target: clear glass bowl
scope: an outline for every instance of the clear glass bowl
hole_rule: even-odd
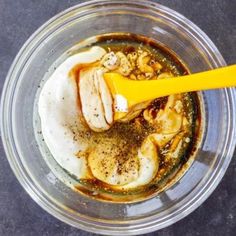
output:
[[[179,181],[166,191],[153,198],[139,202],[127,204],[116,204],[96,201],[73,191],[62,182],[54,176],[41,154],[34,134],[33,117],[34,101],[40,82],[51,65],[56,61],[58,57],[78,42],[94,35],[112,32],[130,32],[151,37],[162,43],[175,52],[184,62],[192,72],[207,70],[225,65],[225,61],[211,40],[196,26],[181,15],[170,9],[149,1],[103,1],[86,2],[71,8],[54,17],[35,32],[25,44],[16,57],[8,74],[3,91],[1,105],[1,125],[2,137],[6,153],[11,166],[20,183],[35,201],[44,209],[59,219],[73,226],[92,232],[113,235],[126,235],[147,233],[167,226],[183,218],[199,206],[213,191],[223,176],[230,162],[236,142],[235,128],[236,116],[235,102],[236,94],[234,89],[226,89],[203,92],[206,126],[204,132],[204,139],[200,148],[197,152],[195,160],[188,171]]]

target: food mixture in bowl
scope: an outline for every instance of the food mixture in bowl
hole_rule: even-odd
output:
[[[110,109],[113,99],[104,79],[104,73],[117,73],[131,80],[153,80],[188,74],[188,70],[182,62],[168,49],[151,39],[141,36],[124,33],[116,33],[97,36],[80,43],[84,46],[76,50],[70,50],[69,57],[56,68],[44,85],[40,93],[38,104],[38,111],[41,122],[41,131],[44,140],[53,157],[68,176],[76,181],[71,185],[75,190],[97,199],[118,202],[137,201],[151,196],[165,189],[177,181],[189,166],[191,162],[199,140],[200,119],[201,115],[199,100],[197,93],[190,93],[171,95],[167,97],[160,98],[140,104],[129,111],[120,111],[119,117],[114,117],[114,110]]]

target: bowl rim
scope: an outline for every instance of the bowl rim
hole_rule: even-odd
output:
[[[15,158],[16,152],[13,148],[12,142],[10,136],[10,132],[12,132],[12,127],[7,126],[9,120],[11,120],[11,114],[4,114],[5,108],[11,96],[9,89],[13,84],[12,80],[19,69],[18,66],[21,65],[20,61],[24,61],[32,48],[32,45],[36,44],[40,38],[46,34],[50,28],[54,28],[60,24],[60,19],[64,17],[70,18],[72,13],[78,14],[82,11],[91,7],[107,4],[123,4],[140,6],[154,10],[156,9],[169,15],[170,15],[181,24],[188,26],[188,30],[202,45],[202,41],[207,43],[209,48],[214,54],[213,56],[216,62],[215,67],[227,65],[226,64],[222,56],[216,47],[206,34],[196,25],[179,13],[167,7],[152,1],[138,0],[132,0],[126,3],[121,0],[116,0],[112,1],[106,0],[92,0],[81,3],[71,7],[61,12],[50,19],[35,31],[24,44],[15,58],[9,70],[3,87],[1,99],[1,134],[3,146],[8,160],[12,170],[20,183],[34,201],[50,214],[64,222],[78,228],[95,233],[119,235],[123,232],[127,234],[137,234],[146,233],[169,226],[188,215],[204,202],[207,199],[217,186],[221,180],[231,160],[236,142],[236,130],[235,126],[236,122],[234,112],[236,100],[236,90],[232,88],[225,90],[228,94],[226,103],[233,109],[229,109],[229,116],[233,123],[230,132],[228,140],[227,147],[225,145],[225,156],[227,156],[219,173],[214,173],[209,180],[202,192],[197,202],[190,206],[186,206],[182,213],[178,213],[170,220],[156,226],[154,221],[150,226],[141,227],[141,223],[138,229],[134,228],[132,229],[128,227],[122,229],[118,226],[106,226],[106,229],[101,226],[98,233],[98,227],[94,226],[93,222],[85,222],[81,219],[76,221],[67,214],[60,211],[46,200],[40,191],[36,189],[30,181],[30,176],[26,173],[22,172],[19,161]],[[209,183],[212,178],[214,178],[213,182]]]

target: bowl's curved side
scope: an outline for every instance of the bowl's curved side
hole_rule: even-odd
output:
[[[130,235],[140,234],[150,232],[167,226],[183,218],[197,208],[214,190],[222,178],[231,160],[236,142],[236,131],[235,127],[236,119],[235,105],[236,99],[236,94],[235,89],[223,89],[222,93],[225,99],[225,122],[228,127],[224,127],[225,131],[225,142],[219,154],[219,159],[215,164],[216,167],[207,180],[201,190],[195,188],[192,193],[193,198],[187,202],[183,197],[178,203],[178,209],[173,208],[169,215],[164,216],[155,214],[130,221],[113,221],[106,219],[96,219],[77,212],[70,211],[59,201],[49,195],[46,190],[40,189],[35,178],[24,161],[24,155],[20,148],[16,132],[17,127],[14,121],[14,103],[16,99],[15,95],[20,89],[20,82],[22,82],[23,74],[33,55],[40,50],[41,45],[51,38],[58,31],[66,25],[71,24],[74,19],[85,18],[96,13],[100,9],[105,12],[113,11],[122,12],[132,12],[138,15],[148,15],[154,19],[158,17],[173,23],[182,33],[193,40],[196,46],[201,49],[209,63],[209,67],[213,68],[225,65],[225,62],[218,50],[206,34],[190,21],[178,13],[157,3],[142,0],[125,2],[123,1],[111,1],[107,0],[97,1],[93,0],[70,8],[54,17],[38,29],[26,42],[16,57],[8,73],[3,89],[1,101],[1,134],[4,147],[11,167],[17,178],[24,188],[35,201],[45,210],[59,219],[73,226],[95,233],[119,235],[123,234]]]

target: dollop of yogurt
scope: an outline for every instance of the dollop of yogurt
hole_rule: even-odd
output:
[[[84,129],[79,118],[81,116],[80,111],[78,108],[78,94],[76,81],[69,76],[69,72],[78,64],[91,63],[100,60],[106,52],[103,48],[95,46],[90,49],[90,50],[73,55],[64,61],[54,72],[44,85],[39,97],[38,108],[39,115],[41,119],[41,126],[44,139],[52,155],[61,166],[72,174],[79,178],[84,178],[87,176],[86,159],[76,157],[79,151],[84,151],[87,147],[87,143],[74,140],[74,132],[73,127],[79,127],[79,129]]]

